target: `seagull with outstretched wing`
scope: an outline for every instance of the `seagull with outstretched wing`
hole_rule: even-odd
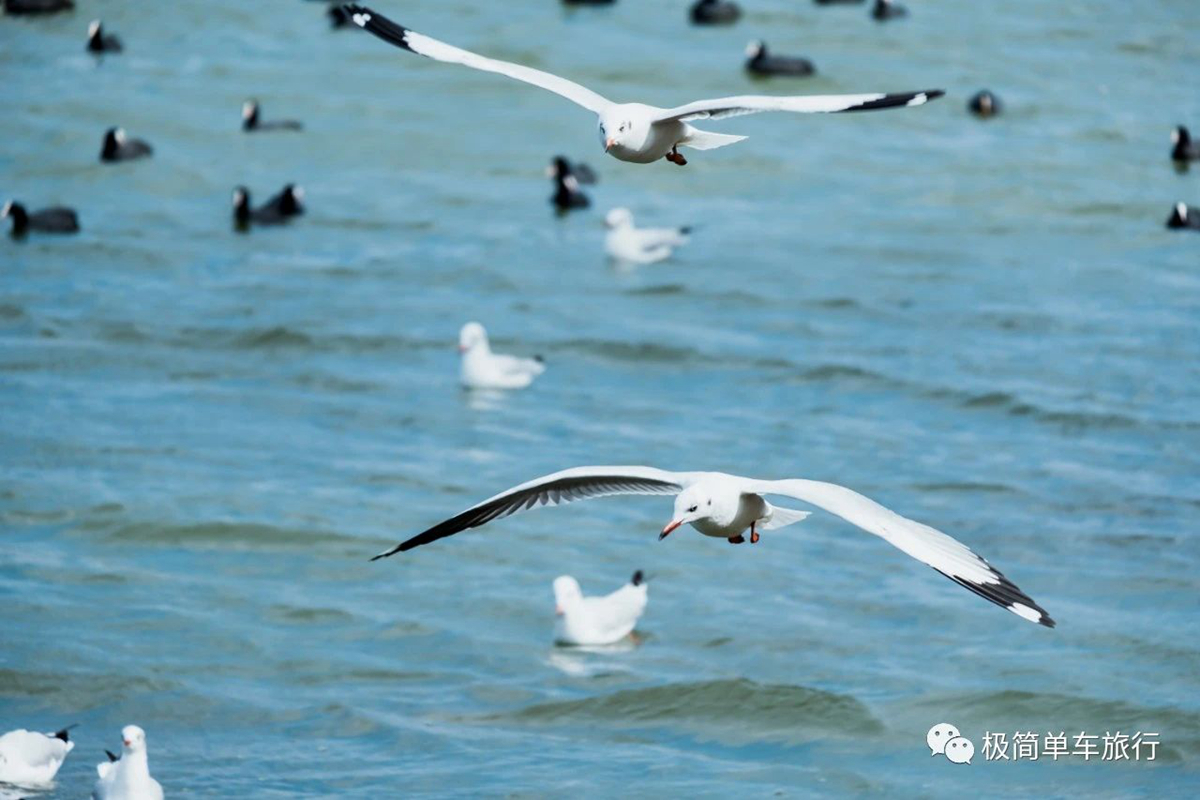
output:
[[[475,505],[380,554],[371,560],[387,557],[540,505],[554,505],[601,496],[650,494],[675,495],[673,517],[660,533],[660,541],[685,523],[703,534],[741,544],[747,530],[751,544],[760,541],[760,531],[780,528],[804,520],[810,512],[777,507],[768,502],[763,495],[777,495],[803,501],[835,515],[884,540],[971,591],[1029,621],[1049,627],[1056,625],[1047,612],[991,565],[959,541],[931,527],[899,515],[853,490],[831,483],[804,479],[762,480],[714,472],[672,472],[644,466],[585,466],[560,471],[522,484]]]
[[[615,103],[578,84],[558,76],[528,67],[485,57],[453,46],[406,28],[366,7],[350,4],[343,7],[354,23],[393,45],[432,59],[504,75],[553,92],[596,114],[599,122],[599,137],[606,153],[620,160],[635,163],[651,163],[663,158],[681,166],[688,162],[677,150],[681,145],[700,150],[714,149],[741,141],[747,137],[707,132],[688,124],[698,120],[713,120],[768,111],[784,111],[798,113],[839,113],[920,105],[943,94],[941,90],[895,93],[811,96],[771,96],[747,95],[698,101],[674,108],[666,109],[640,103]]]

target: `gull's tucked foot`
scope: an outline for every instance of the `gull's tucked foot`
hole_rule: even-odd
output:
[[[750,528],[750,534],[751,532],[750,540],[751,544],[757,544],[760,538],[760,535],[755,529],[756,522],[752,522]]]
[[[728,542],[732,544],[740,544],[745,542],[744,537],[740,534],[736,536],[728,538]]]
[[[687,164],[687,160],[677,151],[677,147],[673,147],[671,152],[664,156],[667,160],[680,166],[683,166]]]

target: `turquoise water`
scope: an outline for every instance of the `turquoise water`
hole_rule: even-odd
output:
[[[380,797],[406,795],[996,796],[1195,796],[1200,745],[1197,621],[1200,442],[1200,237],[1162,228],[1172,202],[1200,203],[1200,169],[1178,174],[1167,159],[1172,125],[1200,126],[1197,74],[1200,14],[1189,1],[1078,4],[910,2],[911,18],[879,27],[862,7],[754,0],[736,28],[697,31],[684,23],[685,3],[654,0],[570,13],[555,3],[379,2],[379,10],[448,41],[570,75],[613,97],[669,104],[728,93],[946,88],[948,97],[921,109],[832,117],[753,116],[710,125],[751,139],[676,166],[620,164],[600,153],[590,116],[551,95],[403,54],[355,31],[329,32],[319,3],[107,3],[80,2],[76,14],[34,21],[0,17],[0,191],[37,206],[64,201],[80,210],[82,235],[0,242],[0,721],[6,729],[81,723],[54,796],[82,797],[124,723],[147,728],[152,769],[171,795]],[[528,514],[376,564],[367,557],[488,495],[530,477],[580,463],[626,463],[839,481],[960,538],[997,565],[1059,621],[1047,631],[989,605],[876,539],[824,514],[739,549],[686,532],[657,543],[670,499],[609,500]],[[613,589],[639,567],[652,577],[641,647],[586,654],[552,648],[552,578],[570,572],[591,592]],[[988,763],[979,753],[985,731],[1107,732],[1159,732],[1157,762]],[[529,391],[473,399],[457,388],[456,331],[469,318],[486,323],[499,350],[544,354],[549,370]],[[619,272],[603,260],[601,215],[628,205],[644,224],[694,224],[694,242],[666,264]],[[228,196],[242,182],[262,201],[289,179],[303,184],[310,213],[289,228],[232,234]],[[600,170],[592,211],[554,218],[543,168],[558,151]],[[757,36],[817,62],[818,78],[763,84],[740,73],[743,44]],[[104,128],[115,123],[156,145],[152,161],[106,166],[95,161]],[[978,748],[970,767],[930,758],[924,734],[936,722],[953,722]],[[238,131],[240,102],[258,96],[266,118],[302,117],[301,135],[245,136]],[[127,53],[98,63],[82,51],[85,23],[101,13]],[[1007,115],[982,123],[964,113],[966,98],[985,85],[1007,102]]]

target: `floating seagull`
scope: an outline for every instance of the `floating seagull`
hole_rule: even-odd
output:
[[[548,176],[555,182],[555,193],[549,199],[561,213],[574,209],[586,208],[590,206],[590,200],[580,187],[580,182],[593,183],[595,175],[584,165],[578,165],[572,166],[563,156],[556,156],[547,169]],[[581,167],[592,180],[583,181],[580,176]]]
[[[1200,160],[1200,145],[1193,143],[1188,128],[1180,124],[1172,132],[1171,138],[1173,145],[1171,156],[1173,160],[1184,163],[1194,160]]]
[[[260,106],[257,100],[252,99],[244,102],[242,108],[243,130],[247,132],[283,130],[297,131],[302,129],[302,123],[296,120],[279,120],[264,122],[260,120]]]
[[[815,74],[816,70],[811,60],[799,57],[769,55],[766,43],[760,40],[749,42],[746,49],[747,60],[745,67],[750,73],[760,76],[788,76],[801,77]]]
[[[1171,214],[1166,223],[1166,227],[1172,229],[1200,229],[1200,210],[1192,209],[1184,203],[1181,202],[1176,204]]]
[[[66,207],[52,207],[29,213],[21,203],[10,199],[0,211],[0,219],[12,217],[11,236],[15,238],[24,236],[29,230],[50,233],[71,233],[78,232],[80,228],[76,211]]]
[[[92,795],[93,800],[163,800],[163,791],[161,785],[149,773],[145,732],[135,724],[122,728],[123,747],[120,759],[106,761],[97,765],[98,779],[95,784]]]
[[[741,9],[737,4],[728,0],[697,0],[690,9],[690,19],[695,24],[731,24],[737,21],[741,15]]]
[[[670,257],[675,247],[686,244],[689,240],[687,235],[690,231],[689,227],[669,228],[635,228],[632,212],[624,208],[614,208],[606,214],[605,223],[609,230],[605,242],[606,253],[615,260],[634,264],[647,264],[661,261]]]
[[[87,50],[94,53],[112,53],[121,52],[123,48],[121,40],[114,35],[107,35],[103,32],[101,20],[93,20],[89,25],[88,29]]]
[[[518,389],[528,387],[535,378],[545,371],[544,360],[539,356],[527,358],[492,353],[485,328],[479,322],[470,322],[461,327],[458,348],[461,355],[460,376],[462,385],[468,389]]]
[[[42,733],[20,729],[11,731],[0,737],[0,782],[26,788],[46,788],[51,784],[67,755],[75,745],[69,739],[70,726],[54,733]]]
[[[907,16],[908,12],[906,7],[897,3],[892,0],[876,0],[870,15],[877,21],[883,21],[900,18]]]
[[[251,208],[249,191],[242,185],[235,188],[233,198],[235,227],[240,230],[246,230],[252,222],[261,225],[278,225],[287,222],[290,218],[304,213],[304,208],[300,201],[303,197],[303,189],[295,184],[289,183],[278,193],[257,209]]]
[[[555,629],[556,641],[563,644],[579,646],[609,645],[617,642],[629,635],[644,612],[648,599],[648,588],[640,570],[634,573],[629,583],[609,595],[597,597],[585,597],[578,582],[571,576],[559,576],[553,583],[557,619]]]
[[[131,160],[152,156],[153,148],[146,141],[139,139],[129,139],[123,128],[114,127],[107,130],[104,137],[100,157],[101,162],[113,162]]]
[[[600,139],[607,153],[620,160],[633,163],[651,163],[662,158],[681,166],[688,162],[676,151],[680,145],[705,150],[727,146],[747,137],[701,131],[687,124],[695,120],[718,119],[767,111],[784,111],[802,113],[831,113],[872,110],[922,104],[943,94],[940,90],[904,93],[813,96],[740,96],[700,101],[669,109],[665,109],[639,103],[614,103],[580,85],[555,75],[519,65],[492,59],[452,46],[405,28],[367,8],[353,4],[345,6],[355,23],[391,44],[435,60],[460,64],[484,71],[498,73],[539,87],[560,95],[598,115]]]
[[[981,118],[988,118],[999,114],[1001,109],[1001,105],[997,96],[991,90],[983,89],[971,97],[968,102],[968,110],[975,115]]]
[[[751,543],[758,543],[761,531],[777,529],[804,520],[810,513],[770,505],[763,495],[781,495],[812,504],[878,536],[962,586],[1026,619],[1052,628],[1055,624],[1045,611],[990,564],[955,539],[935,529],[899,515],[864,496],[837,484],[802,479],[762,480],[714,472],[671,472],[644,466],[585,466],[560,471],[522,484],[475,505],[380,554],[371,560],[384,558],[534,507],[610,495],[653,494],[676,494],[672,519],[661,531],[660,540],[685,523],[707,536],[726,539],[735,545],[744,542],[743,532],[749,530]]]

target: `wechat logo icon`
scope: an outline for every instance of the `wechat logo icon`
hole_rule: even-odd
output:
[[[931,728],[927,734],[926,740],[931,752],[931,756],[944,755],[950,762],[958,764],[970,764],[975,751],[974,744],[968,739],[962,736],[959,730],[953,725],[946,723],[939,723]]]

